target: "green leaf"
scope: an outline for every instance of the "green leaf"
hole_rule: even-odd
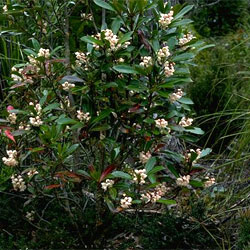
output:
[[[113,32],[113,34],[117,34],[120,28],[122,22],[120,18],[118,16],[117,19],[116,17],[112,23],[111,28],[111,29]]]
[[[176,201],[174,200],[160,199],[156,201],[159,203],[161,203],[167,205],[172,205],[176,204]]]
[[[187,6],[183,8],[180,12],[175,15],[174,18],[176,20],[182,17],[191,10],[194,6],[195,5],[187,5]]]
[[[116,189],[112,187],[113,188],[109,188],[109,192],[110,196],[113,200],[115,200],[117,195],[117,190]]]
[[[132,179],[131,175],[128,174],[122,171],[115,171],[111,173],[111,177],[119,178],[131,180]]]
[[[60,107],[60,104],[56,103],[53,103],[49,105],[42,110],[45,112],[49,111],[55,109],[56,109]]]
[[[152,170],[156,163],[156,157],[151,157],[147,162],[145,166],[146,172],[147,173],[148,173]]]
[[[97,123],[102,120],[109,116],[112,111],[111,109],[108,109],[103,111],[98,115],[100,116],[95,117],[91,122],[91,124],[93,124]]]
[[[79,144],[75,144],[71,146],[67,149],[67,154],[69,155],[73,153],[79,146]]]
[[[165,169],[165,167],[161,166],[157,166],[155,167],[151,170],[148,172],[148,175],[154,174],[160,171]]]
[[[76,76],[70,75],[66,75],[68,76],[64,76],[60,81],[62,83],[67,82],[65,81],[72,82],[79,82],[83,83],[84,81],[80,78]]]
[[[25,49],[23,50],[25,54],[29,56],[32,55],[36,57],[37,57],[37,53],[30,49]]]
[[[63,125],[71,124],[75,124],[78,122],[73,119],[69,118],[59,118],[57,121],[57,123]]]
[[[185,104],[190,104],[190,105],[194,104],[192,100],[189,98],[183,97],[179,99],[178,102]]]
[[[172,164],[168,163],[167,162],[167,167],[174,176],[178,178],[179,176],[179,175],[175,168]]]
[[[113,67],[113,69],[121,73],[130,74],[138,74],[138,71],[136,70],[132,67],[128,65],[122,64],[124,65],[117,65]]]
[[[152,184],[156,183],[156,178],[155,174],[151,174],[147,176],[149,177],[148,178]]]
[[[32,38],[32,40],[33,48],[38,52],[40,48],[40,45],[38,41],[34,38]]]
[[[132,204],[141,204],[143,202],[140,200],[134,200],[133,199]]]
[[[205,148],[207,149],[203,149],[199,157],[200,158],[204,157],[211,153],[212,151],[212,149],[210,148]]]
[[[189,182],[191,186],[196,187],[203,187],[203,182],[195,180],[192,180]]]
[[[190,133],[201,135],[205,134],[203,133],[205,132],[201,129],[197,127],[195,127],[191,129],[186,129],[184,130]]]
[[[197,49],[197,51],[198,53],[203,50],[209,48],[215,47],[215,44],[208,44],[210,45],[206,45]]]
[[[93,44],[97,44],[101,46],[103,45],[103,42],[93,37],[89,36],[83,36],[85,37],[81,37],[81,40],[85,42]]]
[[[176,56],[172,59],[174,62],[183,61],[189,60],[194,58],[195,55],[192,53],[184,53]]]
[[[190,19],[182,19],[184,20],[177,21],[172,23],[171,27],[174,27],[183,26],[194,22]]]
[[[0,123],[7,123],[8,121],[9,120],[1,119],[0,118]]]
[[[94,0],[95,4],[103,8],[111,11],[115,11],[115,9],[109,4],[101,0]]]
[[[119,39],[119,43],[123,44],[125,42],[131,39],[131,34],[132,36],[133,32],[127,32],[129,33],[125,33],[122,38]]]
[[[93,128],[90,129],[91,132],[93,132],[96,131],[94,132],[101,131],[105,131],[111,128],[111,126],[107,124],[104,125],[98,126],[97,126]]]
[[[89,177],[91,176],[84,170],[77,170],[76,172],[77,174]]]
[[[120,152],[120,148],[119,147],[115,148],[113,151],[112,149],[111,156],[112,161],[114,161],[116,159]]]

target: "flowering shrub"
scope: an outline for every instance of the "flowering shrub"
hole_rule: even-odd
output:
[[[173,9],[169,3],[165,4],[163,0],[125,1],[108,1],[94,0],[96,4],[109,12],[110,18],[99,30],[79,38],[84,44],[84,50],[75,52],[71,69],[67,68],[66,59],[56,58],[54,51],[42,48],[37,40],[33,39],[34,48],[22,51],[27,55],[27,63],[15,65],[12,69],[9,90],[6,94],[6,110],[2,111],[1,128],[6,146],[6,154],[2,157],[3,164],[12,169],[11,181],[13,186],[12,192],[26,192],[33,195],[25,197],[31,201],[39,196],[48,195],[75,203],[80,210],[85,205],[81,201],[88,197],[96,204],[97,215],[101,216],[106,208],[104,204],[113,212],[120,212],[130,208],[144,207],[156,202],[168,205],[176,205],[175,197],[181,196],[183,190],[192,194],[214,184],[215,180],[206,177],[198,160],[210,153],[210,149],[199,150],[185,149],[181,152],[166,146],[166,141],[174,139],[183,142],[193,142],[197,140],[196,135],[203,134],[202,130],[194,126],[195,122],[189,115],[193,102],[185,96],[184,85],[192,81],[189,76],[189,66],[202,45],[188,30],[191,20],[182,18],[193,6]],[[27,220],[35,220],[35,211],[26,213]],[[86,13],[83,17],[95,23],[96,17]],[[65,202],[66,211],[71,212],[70,204]],[[8,13],[6,6],[4,12]]]

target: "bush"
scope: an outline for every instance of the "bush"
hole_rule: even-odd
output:
[[[80,242],[87,232],[82,229],[90,207],[95,211],[91,221],[90,239],[94,238],[93,245],[98,248],[104,240],[104,229],[113,214],[160,205],[176,205],[182,211],[189,206],[188,197],[193,199],[215,183],[214,178],[207,177],[197,161],[210,153],[210,149],[184,150],[176,152],[166,147],[165,142],[175,138],[185,142],[197,142],[197,135],[204,134],[201,129],[193,125],[193,119],[188,118],[193,102],[188,98],[181,88],[184,84],[191,82],[189,68],[193,58],[203,47],[204,43],[197,40],[188,30],[191,21],[182,17],[191,10],[192,6],[177,6],[173,8],[162,1],[107,1],[95,0],[89,7],[94,4],[102,8],[102,20],[90,11],[84,15],[92,20],[92,29],[88,30],[89,34],[78,39],[82,41],[81,51],[75,51],[75,58],[70,52],[70,15],[75,10],[71,0],[59,6],[64,11],[59,19],[64,23],[64,30],[59,30],[64,36],[64,52],[60,45],[54,49],[44,49],[38,39],[30,38],[32,46],[21,50],[26,55],[23,62],[12,66],[10,78],[6,76],[7,86],[5,90],[1,113],[2,142],[6,150],[2,158],[3,163],[1,180],[4,190],[23,199],[22,217],[33,226],[45,230],[46,239],[51,237],[46,234],[46,226],[59,232],[52,238],[56,240],[51,247],[67,247],[60,244],[66,235],[61,228],[73,228]],[[27,13],[27,19],[22,16],[22,22],[27,23],[32,13],[36,16],[36,12],[42,6],[36,6],[30,10],[26,5],[9,5],[4,8],[4,15],[9,22],[16,18],[15,13]],[[59,214],[64,212],[68,215],[59,222],[53,222],[53,216],[47,214],[47,205],[52,203],[58,208]],[[36,24],[30,23],[31,29],[36,34]],[[41,33],[46,38],[47,30],[41,29]],[[41,39],[45,45],[49,44],[49,39]],[[52,225],[46,225],[46,220],[52,221]],[[50,36],[58,38],[51,30]],[[45,20],[39,20],[39,28]],[[185,206],[180,205],[183,197]],[[66,58],[61,58],[62,53]]]

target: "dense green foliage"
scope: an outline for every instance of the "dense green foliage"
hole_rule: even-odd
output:
[[[249,76],[250,69],[249,36],[249,4],[247,0],[229,1],[179,1],[185,5],[176,5],[172,9],[161,0],[83,0],[79,1],[41,0],[27,1],[9,0],[0,2],[4,8],[0,16],[0,157],[6,157],[6,150],[17,150],[13,166],[3,165],[8,161],[0,159],[0,249],[72,249],[95,248],[128,249],[248,249],[250,232],[249,223],[250,99]],[[181,126],[182,117],[195,117],[194,125]],[[159,21],[163,13],[170,14],[170,23],[164,26]],[[15,183],[14,174],[22,175],[23,191]],[[43,123],[38,126],[29,119],[37,115]],[[213,153],[208,160],[202,158],[210,153],[213,148]],[[74,85],[69,88],[62,85],[66,82]],[[197,147],[205,149],[197,152],[191,149]],[[50,49],[48,57],[42,48]],[[168,54],[169,49],[170,55],[159,58],[159,54]],[[114,48],[107,34],[114,39]],[[41,105],[33,108],[30,102]],[[17,124],[10,122],[13,115]],[[186,3],[195,3],[193,8]],[[206,36],[206,43],[200,39]],[[129,199],[122,204],[124,197]],[[24,129],[29,125],[31,129]]]

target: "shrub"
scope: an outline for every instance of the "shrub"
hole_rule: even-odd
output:
[[[202,49],[203,43],[194,38],[188,31],[188,24],[192,21],[182,18],[193,6],[171,8],[170,4],[166,4],[162,1],[122,1],[116,0],[107,2],[95,0],[96,5],[102,8],[102,24],[96,22],[97,18],[89,14],[94,26],[87,36],[80,37],[83,44],[81,51],[76,51],[74,62],[70,66],[70,41],[66,21],[65,40],[65,58],[56,57],[59,46],[53,50],[42,48],[38,39],[31,38],[33,48],[22,49],[28,62],[14,65],[5,94],[5,107],[2,111],[1,126],[3,136],[1,140],[6,144],[6,151],[2,158],[4,165],[3,172],[9,174],[10,179],[6,180],[6,191],[11,180],[12,187],[9,191],[17,194],[25,199],[25,216],[27,221],[39,224],[43,223],[44,212],[32,210],[32,204],[42,204],[41,197],[45,200],[49,197],[48,203],[56,201],[66,212],[73,228],[81,238],[81,226],[84,221],[83,213],[88,203],[95,207],[95,234],[100,236],[94,244],[98,247],[103,240],[103,230],[106,218],[110,218],[110,213],[119,213],[135,209],[142,209],[156,203],[175,205],[177,200],[184,196],[184,203],[188,203],[186,198],[201,192],[205,188],[214,184],[214,178],[206,177],[197,161],[210,153],[210,149],[175,152],[165,146],[165,141],[175,138],[188,142],[197,140],[196,135],[204,134],[200,128],[193,126],[193,119],[188,118],[192,102],[181,88],[185,84],[191,81],[189,67],[197,52]],[[13,11],[5,9],[4,15],[10,18]],[[109,11],[109,19],[105,19],[106,11]],[[181,211],[185,211],[184,206],[179,205]],[[14,8],[8,4],[7,9]],[[69,4],[64,8],[71,8]]]

